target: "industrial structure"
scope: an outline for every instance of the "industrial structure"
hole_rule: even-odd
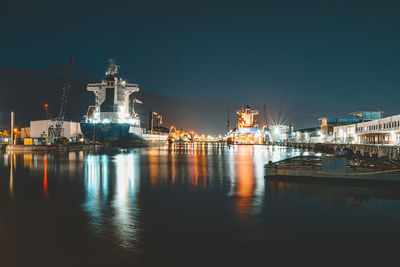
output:
[[[70,90],[71,84],[71,75],[73,64],[73,57],[71,56],[69,60],[69,62],[66,67],[66,76],[62,90],[60,107],[59,110],[57,117],[55,120],[55,124],[50,124],[48,130],[48,136],[54,139],[50,142],[54,142],[58,143],[60,138],[65,136],[62,135],[63,127],[65,116],[65,112]],[[47,107],[48,109],[48,107],[45,103],[45,107],[47,116],[49,116],[48,113]]]
[[[164,133],[168,134],[170,131],[169,129],[163,126],[162,125],[163,121],[162,119],[162,115],[154,111],[150,110],[149,111],[149,126],[148,128],[149,132],[148,132],[149,134],[158,133]]]

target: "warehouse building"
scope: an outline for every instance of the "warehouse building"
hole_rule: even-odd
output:
[[[324,117],[319,119],[321,122],[321,142],[334,142],[334,127],[344,126],[349,125],[353,125],[359,123],[380,119],[384,113],[381,111],[359,111],[351,113],[350,112],[351,118]]]
[[[371,144],[377,144],[400,145],[400,115],[395,115],[388,117],[379,119],[350,125],[346,125],[334,127],[334,142],[341,143],[348,143]]]
[[[56,121],[52,120],[40,120],[38,121],[31,121],[30,123],[30,127],[29,131],[30,133],[30,137],[35,138],[44,138],[48,137],[49,133],[49,128],[51,127],[55,127],[56,125]],[[68,121],[64,121],[61,133],[61,136],[68,138],[81,138],[82,134],[79,122]]]

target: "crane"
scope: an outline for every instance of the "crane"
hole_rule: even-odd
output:
[[[162,125],[162,116],[156,112],[149,110],[149,130],[151,134],[153,132],[154,128],[160,126],[161,123]],[[154,116],[156,119],[156,123],[154,123]]]
[[[73,64],[73,56],[70,56],[69,61],[69,62],[66,67],[66,76],[62,90],[60,108],[57,117],[55,121],[55,127],[52,125],[49,129],[49,136],[51,136],[57,139],[61,138],[61,133],[64,121],[65,115],[65,111],[68,98],[71,85],[71,75]]]
[[[136,118],[137,114],[134,109],[134,105],[137,104],[142,104],[142,101],[139,100],[135,98],[133,98],[132,101],[132,106],[131,113],[134,118],[135,116]]]

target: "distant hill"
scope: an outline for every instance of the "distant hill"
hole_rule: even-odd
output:
[[[16,115],[16,124],[20,126],[27,126],[31,120],[37,120],[46,118],[45,112],[42,105],[48,102],[50,111],[55,117],[59,106],[61,91],[64,79],[62,74],[54,75],[38,71],[25,71],[0,67],[0,129],[9,128],[9,113],[13,109]],[[142,127],[148,127],[148,112],[150,109],[163,115],[164,126],[169,127],[174,124],[177,128],[190,129],[206,133],[223,134],[226,130],[227,111],[229,104],[222,100],[205,98],[201,99],[187,99],[171,96],[164,96],[146,91],[144,84],[139,84],[141,92],[133,94],[134,97],[143,101],[143,105],[136,104],[135,109],[141,116],[142,120]],[[88,77],[73,77],[71,89],[66,111],[66,118],[71,120],[80,121],[87,110],[88,105],[94,104],[94,95],[86,90],[87,83],[92,82],[97,82],[99,79]],[[233,110],[231,113],[231,123],[234,118]]]

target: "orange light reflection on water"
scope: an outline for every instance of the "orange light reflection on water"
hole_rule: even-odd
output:
[[[10,172],[9,189],[10,195],[11,197],[14,193],[14,170],[16,166],[16,160],[15,153],[11,153],[10,156]]]
[[[47,158],[45,155],[43,159],[44,169],[43,184],[43,188],[44,196],[46,197],[48,194],[48,187],[47,170]]]
[[[196,187],[200,186],[204,188],[206,186],[207,182],[207,157],[206,153],[205,144],[203,143],[195,143],[191,145],[191,146],[189,158],[189,168],[191,181],[190,182],[192,186],[192,187]]]
[[[176,179],[176,155],[171,153],[168,153],[168,160],[169,174],[171,178],[171,183],[174,184]]]
[[[156,186],[158,184],[159,176],[159,152],[158,148],[154,147],[156,148],[150,148],[148,152],[149,167],[150,183],[152,187]]]
[[[237,196],[237,200],[235,204],[236,212],[238,215],[240,217],[251,212],[252,198],[253,193],[255,184],[254,181],[254,177],[253,160],[251,151],[252,147],[250,146],[241,146],[237,152],[236,159],[236,164],[237,184],[235,194]]]

